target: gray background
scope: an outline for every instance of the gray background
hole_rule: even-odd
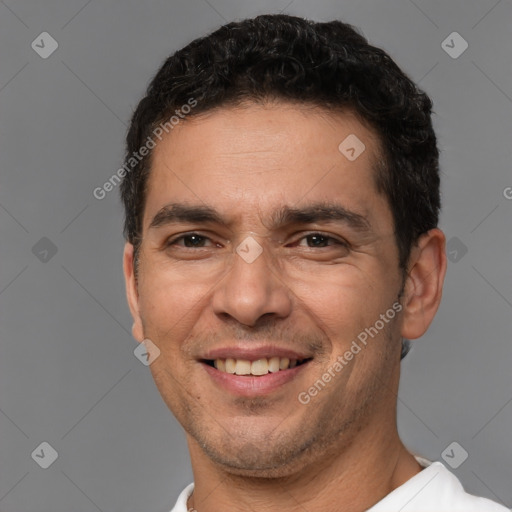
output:
[[[372,43],[382,47],[434,98],[435,122],[442,150],[443,226],[449,240],[450,260],[443,303],[432,327],[404,361],[399,401],[399,430],[410,449],[436,461],[448,445],[456,440],[470,456],[455,472],[470,491],[512,506],[512,426],[511,331],[512,283],[511,247],[512,176],[510,172],[512,120],[512,3],[506,0],[454,1],[391,0],[338,1],[196,0],[181,1],[0,0],[0,169],[1,272],[0,277],[0,508],[3,512],[168,511],[191,475],[183,433],[158,394],[149,371],[132,353],[137,344],[130,335],[131,321],[125,299],[121,265],[122,243],[122,215],[117,189],[100,202],[91,193],[119,168],[127,123],[148,82],[165,57],[194,38],[212,30],[226,21],[266,12],[285,12],[321,20],[340,18],[361,28]],[[59,48],[45,60],[30,45],[45,30],[59,43]],[[447,54],[441,43],[456,30],[470,45],[456,60]],[[44,441],[58,451],[58,459],[43,470],[30,455]],[[58,250],[53,256],[47,240],[46,236]],[[462,452],[457,447],[452,458],[460,458]]]

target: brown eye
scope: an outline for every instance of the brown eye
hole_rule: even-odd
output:
[[[206,238],[199,235],[198,235],[192,234],[194,235],[188,235],[183,237],[184,245],[187,247],[203,247],[206,240]]]
[[[201,248],[205,247],[205,243],[210,240],[208,238],[203,236],[196,233],[189,233],[181,236],[172,240],[168,241],[167,246],[179,246],[189,248]]]
[[[308,235],[306,238],[310,247],[325,247],[327,246],[330,238],[322,235],[316,234],[314,235]]]
[[[299,245],[304,245],[300,242],[306,241],[307,247],[312,248],[322,248],[335,245],[346,246],[345,243],[333,237],[320,233],[312,233],[300,239]]]

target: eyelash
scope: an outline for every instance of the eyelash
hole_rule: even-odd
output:
[[[314,236],[319,236],[325,238],[325,239],[334,241],[336,246],[337,245],[348,248],[350,246],[346,241],[340,240],[330,235],[318,231],[314,231],[302,236],[298,241]],[[165,247],[170,247],[174,245],[178,242],[188,237],[197,236],[205,240],[211,240],[210,238],[199,233],[195,232],[190,232],[178,236],[178,237],[169,239],[165,244]],[[189,247],[181,246],[182,248],[187,249],[194,249],[194,247]],[[325,247],[319,247],[324,250],[325,248],[334,246],[332,245]],[[316,247],[307,247],[310,249],[314,249]],[[198,248],[202,249],[205,247],[200,247]]]

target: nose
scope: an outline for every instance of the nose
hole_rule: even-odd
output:
[[[252,263],[247,261],[236,252],[233,263],[221,280],[218,286],[214,291],[212,299],[213,311],[220,316],[228,316],[247,326],[255,326],[264,315],[273,315],[277,318],[285,318],[290,314],[292,306],[291,291],[281,278],[277,276],[276,269],[271,268],[269,260],[264,250]]]

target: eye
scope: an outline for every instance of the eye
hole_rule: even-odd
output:
[[[306,240],[307,247],[312,248],[322,248],[331,246],[335,245],[343,247],[347,247],[349,245],[347,243],[325,234],[321,233],[310,233],[300,239],[298,245],[300,246],[304,246],[302,242]]]
[[[187,233],[176,238],[168,240],[166,243],[166,247],[175,246],[190,248],[203,248],[207,242],[211,242],[210,239],[197,233]]]

